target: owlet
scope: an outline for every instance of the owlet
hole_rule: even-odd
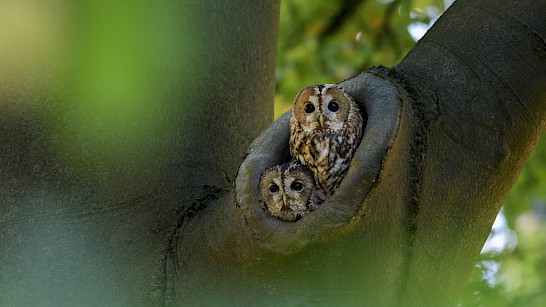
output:
[[[312,172],[305,166],[296,161],[270,167],[261,175],[259,186],[260,194],[266,210],[273,216],[286,221],[296,221],[309,212],[317,208],[323,202],[325,197],[321,190],[317,189],[315,183]]]
[[[292,108],[292,114],[290,120],[290,151],[293,158],[308,166],[313,173],[318,185],[323,189],[326,196],[330,196],[339,185],[345,174],[356,149],[360,142],[362,136],[363,120],[357,104],[343,89],[336,85],[327,84],[313,86],[305,88],[297,95]]]

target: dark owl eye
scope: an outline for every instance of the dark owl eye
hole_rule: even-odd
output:
[[[273,184],[269,187],[269,191],[272,193],[275,193],[279,191],[279,187],[275,184]]]
[[[295,191],[301,191],[303,187],[303,184],[299,182],[293,182],[291,185],[291,189]]]
[[[314,105],[310,103],[307,103],[305,106],[305,112],[309,114],[310,113],[312,113],[315,109]]]
[[[339,110],[339,106],[337,102],[335,101],[331,101],[328,105],[328,109],[333,112],[337,112]]]

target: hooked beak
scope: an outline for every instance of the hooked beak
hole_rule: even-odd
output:
[[[322,128],[324,125],[324,116],[322,115],[320,115],[318,120],[319,122],[320,127]]]
[[[282,198],[283,204],[283,208],[287,207],[287,202],[286,197],[283,193]]]

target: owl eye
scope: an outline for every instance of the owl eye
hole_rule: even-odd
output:
[[[272,193],[275,193],[279,191],[279,187],[275,184],[273,184],[269,187],[269,191]]]
[[[333,112],[337,112],[339,110],[339,106],[337,102],[335,101],[331,101],[328,105],[328,109]]]
[[[304,109],[307,114],[308,112],[308,114],[313,112],[315,109],[314,105],[310,103],[308,103],[305,105],[305,109]]]
[[[303,184],[299,182],[293,182],[291,185],[291,189],[295,191],[301,191],[303,187]]]

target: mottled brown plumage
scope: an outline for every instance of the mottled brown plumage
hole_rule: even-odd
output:
[[[345,174],[356,149],[361,141],[363,124],[361,115],[357,104],[345,91],[336,85],[328,84],[308,87],[302,90],[295,99],[290,120],[290,151],[293,158],[308,166],[313,173],[317,183],[324,191],[326,196],[330,196],[339,185]]]
[[[284,164],[274,166],[266,170],[261,176],[259,186],[260,194],[266,210],[273,216],[288,221],[296,221],[309,212],[317,208],[323,201],[325,197],[322,191],[316,187],[312,172],[305,166],[296,161],[292,161]]]

